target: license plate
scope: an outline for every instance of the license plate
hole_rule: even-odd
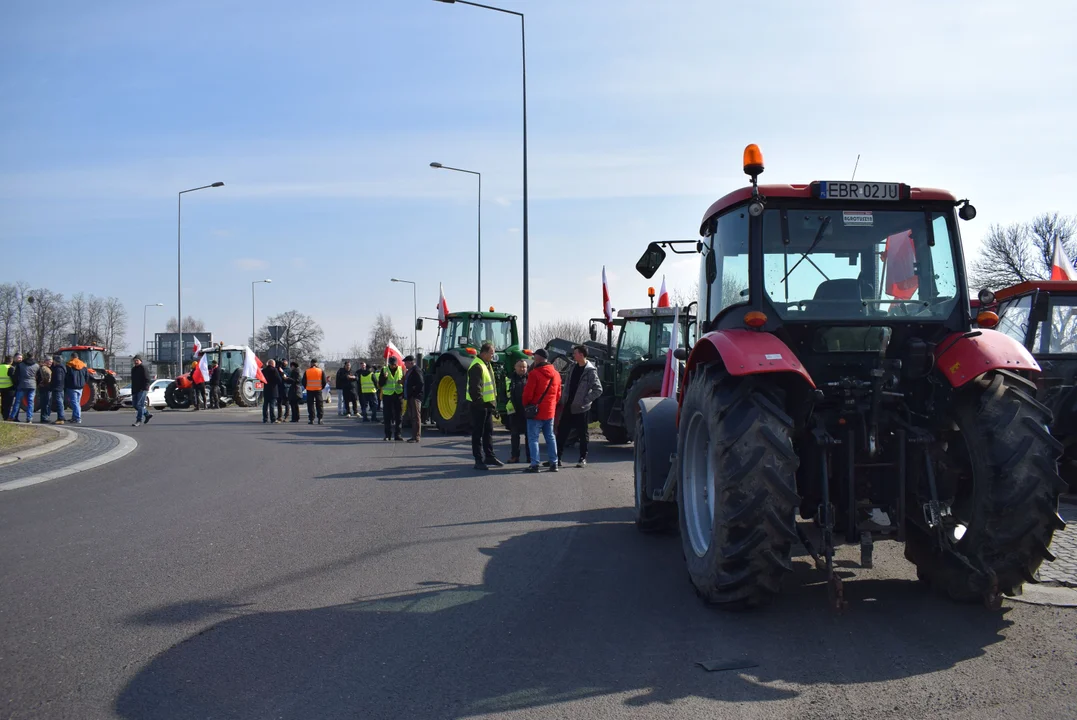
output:
[[[900,199],[900,184],[852,181],[824,181],[819,184],[819,198],[834,200],[871,200],[896,201]]]

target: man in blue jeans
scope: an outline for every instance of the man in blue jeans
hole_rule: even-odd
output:
[[[540,348],[534,351],[534,365],[528,374],[522,397],[523,407],[533,406],[537,408],[536,416],[527,419],[527,436],[531,462],[526,472],[539,472],[539,434],[544,435],[551,472],[559,472],[557,446],[553,428],[556,409],[562,395],[562,384],[560,376],[549,362],[546,349]]]
[[[134,355],[131,376],[131,385],[133,405],[136,411],[136,419],[132,426],[139,426],[150,421],[153,415],[147,411],[148,391],[151,380],[140,355]]]
[[[72,410],[72,419],[75,424],[81,424],[81,399],[83,391],[89,380],[89,374],[86,363],[81,360],[78,352],[74,352],[72,359],[66,365],[66,369],[64,390],[65,400]]]
[[[20,362],[20,356],[16,355],[16,363],[14,367],[13,380],[16,391],[14,402],[10,411],[9,420],[17,422],[23,401],[27,401],[25,423],[31,423],[34,410],[34,403],[37,386],[37,375],[39,367],[28,353]]]

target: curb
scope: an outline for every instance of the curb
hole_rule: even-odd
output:
[[[71,430],[64,428],[60,428],[49,425],[38,424],[37,426],[52,430],[60,434],[60,438],[46,443],[42,445],[33,447],[19,453],[0,456],[0,466],[19,461],[37,457],[62,448],[73,442],[77,439],[77,434]]]
[[[76,463],[60,469],[0,484],[0,491],[12,490],[37,484],[56,479],[95,468],[117,460],[129,454],[137,448],[137,441],[129,436],[98,429],[84,428],[85,431],[104,433],[118,438],[119,445],[96,457]]]

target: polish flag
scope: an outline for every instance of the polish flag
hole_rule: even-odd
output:
[[[207,382],[209,377],[208,362],[205,355],[199,356],[202,349],[199,339],[195,335],[193,344],[192,353],[198,363],[192,372],[192,381],[197,384]]]
[[[265,384],[265,377],[262,371],[263,364],[260,359],[250,347],[246,347],[244,354],[243,377],[254,378]]]
[[[384,352],[384,358],[387,363],[390,357],[395,356],[399,364],[402,366],[403,358],[402,354],[392,341],[389,341]]]
[[[613,328],[613,308],[612,308],[609,294],[605,266],[602,267],[602,278],[603,312],[606,323],[609,328]]]
[[[917,291],[919,284],[919,279],[916,273],[916,258],[915,245],[910,231],[904,231],[887,237],[883,257],[885,271],[884,288],[885,293],[899,300],[910,300]]]
[[[1077,281],[1077,269],[1074,268],[1072,261],[1068,258],[1062,245],[1061,239],[1056,237],[1054,252],[1052,260],[1051,273],[1051,280],[1064,280]]]
[[[439,327],[443,329],[448,328],[448,323],[447,316],[449,312],[443,290],[443,286],[439,282],[439,292],[438,319]]]
[[[662,284],[657,303],[657,307],[670,307],[670,299],[666,288],[665,277],[663,276]]]
[[[673,309],[675,310],[669,347],[666,357],[661,392],[661,397],[675,398],[678,390],[679,376],[679,362],[674,356],[674,351],[678,348],[679,307]]]

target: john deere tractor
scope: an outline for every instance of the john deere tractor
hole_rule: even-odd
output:
[[[492,312],[453,312],[447,316],[447,327],[440,329],[435,351],[425,356],[423,362],[426,390],[424,413],[444,433],[464,433],[470,431],[470,415],[466,395],[466,372],[484,342],[492,342],[496,353],[492,364],[498,393],[498,409],[504,415],[507,399],[504,394],[505,372],[521,359],[528,359],[531,352],[520,348],[515,315]]]
[[[215,361],[219,364],[221,375],[221,387],[220,398],[222,405],[233,402],[240,407],[251,407],[256,405],[262,385],[260,379],[243,376],[244,361],[248,348],[244,346],[216,345],[199,353],[199,358],[205,355],[209,364]],[[188,372],[178,377],[166,387],[165,397],[168,407],[172,409],[188,409],[194,402],[194,392]]]

